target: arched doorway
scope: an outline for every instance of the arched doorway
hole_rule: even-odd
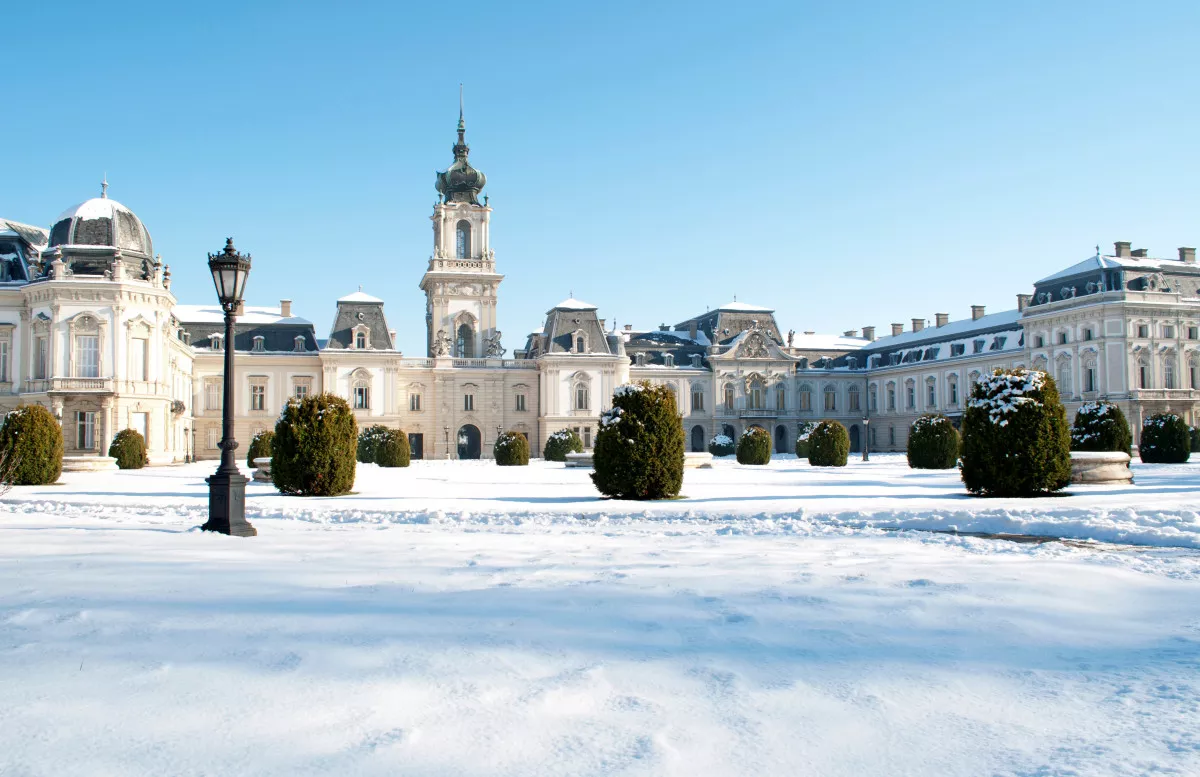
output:
[[[732,425],[726,424],[722,428],[722,434],[732,440],[736,441],[737,437],[736,431]]]
[[[694,452],[701,452],[706,449],[705,440],[705,431],[703,426],[697,425],[691,429],[691,450]]]
[[[861,452],[860,443],[860,431],[858,425],[852,425],[849,430],[850,452],[855,453]]]
[[[475,425],[466,424],[459,429],[457,437],[457,454],[459,459],[479,459],[481,455],[481,432]]]
[[[782,425],[778,425],[776,429],[776,453],[785,453],[789,452],[786,426]]]

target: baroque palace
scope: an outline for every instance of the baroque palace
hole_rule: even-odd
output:
[[[871,325],[837,335],[783,332],[770,308],[734,302],[670,326],[647,330],[607,327],[594,305],[570,298],[550,308],[543,327],[506,358],[496,314],[502,280],[488,234],[492,210],[480,195],[487,179],[470,164],[461,113],[453,163],[435,179],[439,198],[432,215],[433,249],[419,287],[426,295],[427,353],[415,359],[398,352],[381,300],[359,291],[337,299],[334,324],[324,337],[284,299],[278,306],[245,308],[236,325],[237,436],[244,446],[255,431],[272,427],[287,399],[313,392],[333,392],[348,399],[362,425],[382,424],[407,430],[415,457],[487,458],[500,431],[522,431],[538,452],[549,434],[570,426],[589,447],[615,387],[633,379],[665,384],[675,393],[690,449],[702,451],[715,433],[735,436],[753,425],[769,430],[780,453],[792,450],[801,423],[831,417],[848,426],[853,449],[903,450],[910,422],[928,411],[960,418],[974,382],[996,368],[1031,367],[1053,374],[1071,417],[1080,403],[1101,399],[1117,402],[1135,427],[1148,414],[1170,409],[1196,424],[1200,395],[1200,273],[1193,248],[1180,248],[1178,258],[1153,258],[1125,241],[1043,278],[1016,298],[1016,309],[990,314],[978,305],[961,321],[939,312],[931,325],[919,317],[879,338]],[[218,307],[177,304],[169,268],[155,255],[149,232],[134,213],[108,196],[106,183],[100,196],[65,211],[48,230],[0,218],[0,406],[43,403],[62,421],[68,455],[102,454],[117,431],[132,427],[145,435],[153,464],[219,456],[223,319]]]

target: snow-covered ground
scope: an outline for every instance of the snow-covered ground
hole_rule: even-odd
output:
[[[647,505],[597,500],[586,473],[536,461],[530,468],[499,468],[488,462],[419,462],[405,471],[361,467],[355,496],[318,500],[279,497],[270,486],[252,484],[247,509],[261,536],[242,540],[200,533],[212,463],[111,474],[69,474],[59,486],[15,490],[0,501],[0,775],[441,775],[1125,775],[1200,774],[1200,465],[1135,466],[1135,486],[1072,488],[1072,495],[1027,501],[967,499],[954,473],[910,472],[900,456],[878,456],[840,470],[815,470],[791,458],[758,469],[731,465],[687,473],[682,500]],[[1122,542],[1017,543],[901,529],[954,527],[962,531],[1033,533]]]

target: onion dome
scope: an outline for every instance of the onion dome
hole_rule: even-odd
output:
[[[480,204],[478,198],[480,192],[486,184],[486,176],[471,166],[468,161],[469,147],[465,141],[465,124],[463,116],[461,93],[460,88],[460,116],[457,128],[458,141],[453,147],[455,160],[447,170],[437,174],[435,188],[446,202],[460,202],[476,205]]]
[[[107,183],[103,183],[101,196],[90,199],[65,211],[56,221],[50,233],[49,247],[64,246],[94,246],[115,248],[125,252],[133,252],[149,257],[153,257],[153,247],[149,233],[139,218],[129,209],[117,201],[107,198]]]

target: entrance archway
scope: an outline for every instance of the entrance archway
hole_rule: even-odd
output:
[[[783,425],[778,425],[776,429],[776,452],[781,454],[789,452],[787,441],[787,428]]]
[[[727,437],[731,440],[736,441],[737,437],[736,431],[732,425],[726,424],[722,426],[722,434]]]
[[[861,452],[860,443],[860,431],[858,425],[852,425],[849,430],[850,452],[855,453]]]
[[[458,429],[457,442],[457,454],[459,459],[479,459],[481,455],[481,432],[475,425],[467,424]]]
[[[691,450],[694,452],[701,452],[706,449],[705,440],[705,432],[704,427],[700,425],[695,425],[691,431]]]

